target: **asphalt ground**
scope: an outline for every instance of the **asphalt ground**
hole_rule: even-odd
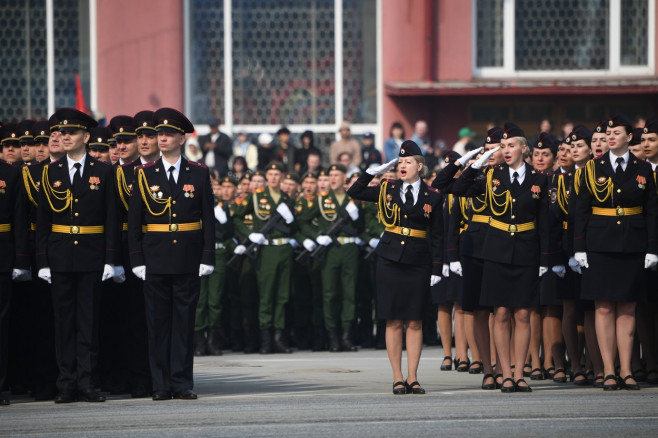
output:
[[[248,355],[225,352],[224,356],[195,358],[195,391],[200,395],[197,401],[133,399],[126,396],[109,396],[106,403],[76,403],[56,406],[53,402],[34,402],[27,398],[12,398],[12,406],[0,407],[0,436],[67,437],[183,437],[209,436],[226,437],[266,436],[287,437],[331,436],[386,437],[392,436],[509,437],[523,436],[560,437],[591,437],[658,436],[658,386],[642,385],[642,390],[605,392],[601,389],[542,381],[528,381],[534,389],[532,393],[502,394],[499,390],[485,391],[478,389],[483,375],[438,370],[444,354],[440,347],[424,349],[418,376],[428,394],[395,396],[391,392],[392,376],[385,350],[364,350],[354,353],[296,352],[289,355]]]

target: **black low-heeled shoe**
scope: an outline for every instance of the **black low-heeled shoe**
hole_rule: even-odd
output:
[[[480,361],[473,361],[470,365],[468,372],[470,374],[479,374],[483,372],[483,363]]]
[[[593,379],[592,384],[595,388],[603,388],[603,385],[605,380],[603,376],[597,376]]]
[[[555,368],[551,366],[547,369],[544,370],[544,379],[548,379],[552,380],[554,376],[555,372]]]
[[[552,379],[554,383],[567,383],[567,379],[566,374],[565,370],[562,368],[557,368],[559,369],[555,370],[554,375]],[[557,377],[555,376],[559,373],[561,373],[565,374],[563,377]]]
[[[443,362],[447,361],[447,360],[451,361],[446,365],[442,363],[441,367],[440,365],[440,370],[443,371],[447,371],[452,370],[453,361],[451,356],[446,356],[443,358]]]
[[[587,379],[585,374],[582,372],[575,372],[571,377],[571,383],[578,386],[585,386],[590,384],[589,380]],[[580,380],[576,380],[577,377],[582,377],[584,378]]]
[[[418,381],[415,381],[410,384],[406,382],[405,381],[407,395],[408,394],[426,394],[425,390],[421,387]]]
[[[618,389],[617,379],[615,375],[608,375],[604,377],[602,386],[604,391],[613,391]],[[611,384],[612,385],[604,383],[609,380],[611,380],[615,383]]]
[[[495,378],[493,374],[485,374],[483,378],[483,379],[481,387],[483,390],[492,390],[497,389],[497,384],[496,386]],[[493,380],[493,382],[485,385],[485,381],[490,378],[494,379]]]
[[[511,393],[515,392],[515,387],[514,380],[511,378],[505,378],[501,384],[500,389],[502,393]],[[508,381],[512,382],[512,386],[504,386],[505,382],[506,382]]]
[[[532,392],[532,389],[523,378],[521,378],[514,382],[515,390],[517,392]],[[520,383],[522,383],[526,386],[521,386]]]
[[[499,377],[500,378],[503,378],[503,375],[501,374],[495,374],[494,377],[496,388],[497,389],[501,389],[502,387],[502,383],[504,382],[498,382]]]
[[[461,372],[466,372],[469,370],[470,364],[470,360],[468,359],[464,361],[460,361],[456,363],[457,367],[456,366],[456,371]]]
[[[526,377],[530,377],[533,370],[532,369],[532,365],[527,363],[525,363],[523,369],[523,376]],[[530,371],[526,371],[526,368],[530,368],[532,370]]]
[[[539,368],[533,368],[530,375],[531,380],[544,380],[544,375],[543,371]]]
[[[633,379],[637,381],[632,374],[630,374],[623,378],[620,385],[621,389],[632,390],[640,390],[640,386],[636,383],[634,384],[630,383],[632,384],[627,383],[628,378],[629,379]]]
[[[393,383],[393,394],[396,395],[403,395],[407,393],[407,387],[405,383],[405,382],[400,381]]]

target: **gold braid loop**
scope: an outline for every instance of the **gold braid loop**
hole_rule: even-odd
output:
[[[503,216],[507,211],[510,207],[511,203],[511,195],[509,190],[499,194],[496,194],[493,189],[493,168],[488,171],[486,181],[486,198],[489,202],[489,206],[493,216]],[[496,210],[495,206],[496,207],[502,207],[502,210]],[[504,198],[503,202],[498,201],[499,198]]]
[[[117,169],[117,179],[118,191],[120,199],[126,211],[128,211],[129,207],[128,202],[126,198],[126,195],[130,196],[130,190],[127,185],[125,175],[123,168],[119,166]]]
[[[453,198],[454,200],[453,194],[449,194],[448,197],[448,214],[451,214],[452,210]]]
[[[397,222],[399,225],[399,207],[397,203],[393,203],[393,207],[389,208],[387,204],[386,196],[388,181],[381,182],[378,204],[378,217],[379,221],[386,227],[395,226]]]
[[[140,190],[143,200],[147,208],[151,215],[156,216],[160,216],[164,215],[167,211],[171,211],[171,197],[164,199],[160,199],[153,195],[150,190],[148,186],[148,182],[143,169],[139,169],[138,178]],[[163,211],[158,212],[154,212],[151,208],[145,193],[148,193],[151,200],[157,204],[164,205]]]
[[[56,213],[60,213],[70,207],[72,208],[72,200],[73,196],[69,188],[65,191],[60,191],[56,190],[50,185],[48,177],[48,172],[49,166],[44,166],[42,174],[42,184],[46,198],[52,210]],[[64,201],[64,206],[59,209],[55,208],[52,198],[58,201]]]
[[[580,190],[580,186],[581,182],[580,179],[582,171],[582,168],[578,168],[580,169],[576,169],[574,176],[574,188],[576,195],[578,195]]]
[[[558,175],[557,196],[557,200],[561,210],[566,214],[568,214],[567,208],[568,204],[568,198],[565,181],[564,174]]]
[[[487,199],[486,193],[484,198],[483,200],[480,196],[471,198],[471,208],[474,213],[479,213],[483,212],[486,208],[487,204],[486,197]],[[475,200],[479,202],[481,206],[476,208],[476,204]]]
[[[467,212],[469,204],[469,198],[461,197],[457,199],[459,199],[459,203],[461,214],[463,218],[468,218]]]
[[[34,198],[32,194],[33,190],[37,192],[40,190],[36,185],[29,171],[28,166],[24,166],[22,169],[24,184],[30,202],[36,207],[38,207],[38,203]]]
[[[598,202],[603,203],[612,196],[613,190],[613,182],[611,178],[606,178],[606,181],[602,183],[597,182],[596,177],[594,160],[590,160],[586,165],[585,169],[585,179],[587,187],[590,193],[596,198]]]

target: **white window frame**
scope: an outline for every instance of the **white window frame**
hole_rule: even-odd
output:
[[[310,124],[286,125],[293,133],[300,133],[306,130],[311,130],[315,133],[334,133],[337,140],[340,136],[338,129],[343,120],[344,109],[343,102],[343,0],[334,0],[335,68],[334,74],[335,80],[335,120],[333,124]],[[383,119],[383,86],[381,29],[382,11],[382,0],[376,0],[376,24],[377,76],[377,118],[376,123],[351,123],[351,133],[361,135],[368,131],[378,133],[382,133]],[[233,124],[233,87],[224,87],[224,104],[223,125],[219,126],[222,131],[230,135],[241,130],[251,133],[274,133],[280,128],[282,124]],[[232,57],[232,0],[223,0],[224,24],[224,84],[233,84]],[[192,106],[190,90],[191,86],[191,57],[188,49],[190,41],[189,28],[190,7],[189,2],[184,1],[184,38],[185,88],[185,110],[189,115]],[[209,132],[209,126],[205,124],[195,125],[198,135],[203,135]],[[384,138],[377,143],[383,148]]]
[[[515,0],[503,0],[503,67],[477,67],[477,0],[472,0],[472,69],[474,78],[582,78],[614,76],[629,77],[655,75],[655,21],[656,6],[654,0],[646,0],[648,4],[648,54],[646,66],[621,66],[621,0],[609,0],[610,25],[609,30],[609,67],[605,70],[549,70],[515,71]],[[618,21],[611,19],[615,16],[619,17]]]

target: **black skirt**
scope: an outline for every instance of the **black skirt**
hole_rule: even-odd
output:
[[[583,269],[581,293],[581,298],[592,300],[620,302],[645,302],[647,293],[647,271],[644,267],[645,253],[617,253],[587,252],[587,256],[589,268]]]
[[[571,298],[564,298],[562,297],[570,294],[569,290],[574,288],[570,287],[573,279],[568,271],[564,278],[558,276],[550,269],[540,278],[540,306],[558,306],[562,305],[562,300]],[[566,267],[569,272],[571,268]]]
[[[430,294],[431,264],[418,265],[395,262],[378,256],[376,271],[377,281],[377,318],[388,320],[394,319],[409,320],[422,320],[429,302]]]
[[[450,274],[447,278],[443,276],[439,283],[431,287],[432,304],[444,305],[447,304],[452,304],[459,301],[459,295],[462,279],[463,278],[452,272]]]
[[[497,263],[489,260],[485,260],[483,266],[482,290],[480,304],[484,306],[496,307],[521,308],[533,308],[539,305],[539,266],[518,266],[514,265]]]
[[[462,256],[461,259],[463,274],[460,293],[460,303],[464,311],[471,312],[475,310],[481,310],[491,309],[491,306],[483,306],[480,304],[482,287],[483,261],[482,259],[466,256]]]

